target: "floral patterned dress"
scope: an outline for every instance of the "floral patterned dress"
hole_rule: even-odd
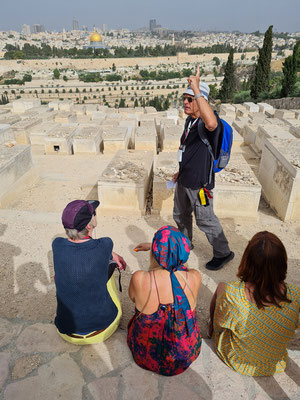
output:
[[[188,330],[186,319],[181,309],[175,310],[174,304],[161,304],[158,291],[156,287],[159,303],[157,311],[149,315],[141,313],[136,309],[135,314],[130,321],[128,325],[128,333],[127,342],[136,363],[143,368],[157,373],[161,375],[171,376],[179,374],[186,370],[193,361],[199,356],[201,348],[201,335],[197,320],[196,310],[187,310],[190,328]]]

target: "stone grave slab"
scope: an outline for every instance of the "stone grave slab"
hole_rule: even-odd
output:
[[[0,124],[7,124],[11,125],[15,124],[20,121],[21,121],[21,119],[19,115],[13,115],[10,113],[11,114],[6,114],[2,116],[0,116]]]
[[[155,215],[172,215],[173,211],[174,197],[174,189],[167,189],[166,183],[172,179],[174,174],[178,171],[178,159],[177,152],[164,151],[155,156],[154,160],[153,183],[153,198],[152,209],[151,213]],[[177,150],[178,148],[178,142],[177,144]]]
[[[45,153],[48,154],[67,155],[73,153],[73,137],[77,128],[78,128],[78,124],[65,124],[61,125],[50,132],[48,134],[45,138]]]
[[[38,118],[27,118],[29,119],[25,119],[18,122],[12,126],[12,130],[17,144],[29,144],[30,142],[30,133],[33,128],[34,127],[42,122],[42,120]]]
[[[263,147],[259,171],[259,180],[262,186],[262,192],[265,199],[283,221],[296,220],[300,220],[300,140],[295,138],[290,140],[278,139],[266,139]]]
[[[275,112],[275,108],[274,110],[266,110],[265,113],[268,118],[270,118],[274,117]]]
[[[242,117],[236,117],[238,118],[234,120],[232,124],[232,126],[238,133],[242,134],[243,130],[245,126],[245,125],[249,124],[249,122],[248,118]]]
[[[0,145],[2,145],[2,144],[14,141],[14,136],[10,125],[6,124],[0,124]]]
[[[54,121],[63,124],[75,123],[77,122],[77,118],[76,114],[71,112],[65,111],[59,111],[55,116]]]
[[[236,114],[237,117],[242,117],[246,118],[247,117],[249,112],[246,107],[240,104],[236,104],[234,105]]]
[[[135,149],[138,150],[151,150],[155,152],[156,153],[157,152],[158,144],[158,139],[156,131],[154,124],[152,128],[148,127],[137,127],[135,138]]]
[[[77,116],[82,115],[86,115],[86,106],[84,105],[79,104],[75,104],[73,107],[73,111],[75,112]]]
[[[258,208],[261,192],[261,187],[253,172],[242,155],[233,153],[226,169],[216,175],[216,186],[213,192],[214,198],[214,209],[217,215],[225,218],[249,218],[257,220],[258,216]],[[174,189],[167,189],[166,182],[171,180],[175,172],[178,171],[177,152],[163,152],[155,157],[154,166],[153,189],[153,214],[157,215],[172,215],[173,209],[174,193]]]
[[[148,114],[156,114],[157,112],[157,111],[155,107],[149,106],[150,107],[145,107],[145,113]]]
[[[59,111],[59,103],[61,102],[57,101],[52,101],[48,103],[48,107],[56,111]]]
[[[255,142],[257,131],[257,126],[256,126],[252,124],[248,124],[246,125],[245,125],[243,130],[242,133],[244,140],[245,144],[248,145],[254,144]]]
[[[20,178],[32,167],[31,149],[29,145],[16,145],[12,147],[7,147],[1,144],[0,149],[0,198],[9,191],[9,190],[17,181]]]
[[[60,111],[64,111],[68,112],[73,111],[73,109],[74,105],[72,100],[64,100],[59,102],[59,109]]]
[[[274,115],[275,118],[284,119],[295,119],[295,112],[296,111],[292,110],[276,109]]]
[[[285,126],[279,126],[267,124],[268,125],[259,125],[258,127],[254,145],[255,147],[256,152],[260,154],[264,145],[264,143],[265,139],[270,138],[288,139],[287,140],[293,139],[293,135],[289,132],[289,127]]]
[[[91,116],[91,120],[93,121],[96,120],[94,121],[99,121],[99,123],[100,123],[105,120],[106,116],[106,113],[101,111],[95,111],[90,114],[86,114]]]
[[[98,105],[94,104],[87,104],[86,107],[86,113],[87,115],[91,115],[95,112],[98,112],[99,110],[99,109]],[[102,112],[105,112],[103,109]]]
[[[182,135],[183,131],[182,127],[181,127],[177,125],[166,125],[168,126],[164,126],[163,132],[163,136],[161,138],[162,144],[161,149],[165,152],[174,152],[178,150],[180,142],[180,139]]]
[[[6,114],[10,113],[11,112],[7,109],[0,109],[0,117],[1,117]]]
[[[77,122],[81,124],[84,124],[92,122],[91,117],[90,115],[84,115],[80,114],[78,115],[77,113]]]
[[[232,153],[229,163],[225,169],[215,175],[216,179],[216,185],[214,191],[214,209],[217,216],[227,218],[250,218],[256,220],[258,219],[258,209],[261,193],[261,186],[244,157],[240,154]]]
[[[236,114],[236,110],[235,106],[230,104],[222,103],[220,106],[220,114],[225,115],[230,115],[230,114],[234,115]]]
[[[261,103],[257,103],[257,104],[259,108],[259,112],[265,113],[266,111],[273,112],[274,112],[274,107],[267,103],[263,103],[263,102]]]
[[[12,111],[15,113],[23,113],[27,110],[34,107],[39,107],[41,104],[41,100],[37,98],[33,98],[29,99],[19,99],[12,102]]]
[[[103,125],[103,149],[104,153],[114,153],[119,150],[128,149],[129,145],[131,145],[131,141],[132,131],[128,127],[124,127],[114,126]]]
[[[125,127],[129,129],[129,138],[130,136],[129,143],[129,148],[132,149],[134,148],[135,138],[136,131],[138,123],[137,124],[137,120],[121,120],[119,124],[120,127]]]
[[[293,125],[289,127],[289,130],[291,134],[297,138],[300,138],[300,124],[298,125]]]
[[[119,150],[102,174],[98,183],[98,198],[101,203],[99,210],[100,214],[105,215],[126,215],[134,213],[141,215],[145,214],[146,203],[150,182],[152,176],[154,155],[152,151]]]
[[[75,133],[73,137],[73,146],[74,154],[99,154],[101,149],[102,141],[102,130],[99,126],[93,125],[83,125],[78,128]]]
[[[243,145],[244,147],[244,139],[242,135],[233,128],[233,136],[232,151],[239,151],[239,150]]]
[[[108,126],[112,126],[116,127],[120,125],[119,124],[120,120],[118,119],[116,119],[106,118],[103,124]]]
[[[249,112],[259,112],[259,106],[256,104],[252,102],[244,102],[243,104]]]
[[[44,141],[48,134],[53,130],[59,127],[60,125],[59,123],[51,122],[44,122],[40,124],[33,127],[30,131],[29,137],[30,139],[30,143],[33,145],[44,145]]]

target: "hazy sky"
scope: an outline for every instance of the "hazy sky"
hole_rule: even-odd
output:
[[[93,25],[100,26],[104,23],[110,28],[117,28],[121,27],[133,29],[149,25],[149,19],[153,18],[164,27],[172,29],[211,30],[239,30],[243,32],[252,32],[258,30],[264,32],[272,23],[276,32],[287,31],[291,32],[300,31],[300,0],[221,0],[207,1],[161,0],[112,0],[108,1],[94,0],[13,0],[1,0],[0,23],[0,30],[20,30],[22,24],[32,25],[36,23],[43,24],[47,30],[54,30],[71,29],[73,17],[78,20],[80,26],[85,25],[91,30]]]

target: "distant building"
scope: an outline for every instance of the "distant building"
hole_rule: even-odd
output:
[[[21,34],[25,36],[29,36],[31,33],[30,26],[25,24],[23,24],[21,28]]]
[[[79,24],[78,20],[73,19],[72,24],[72,29],[78,31],[79,29]]]
[[[149,27],[150,31],[153,31],[157,26],[156,19],[151,19],[149,22]]]
[[[38,24],[34,24],[33,27],[33,32],[36,33],[45,32],[45,29],[43,25]]]
[[[89,39],[90,43],[89,45],[85,46],[84,45],[84,49],[90,49],[88,48],[97,49],[102,49],[107,48],[109,47],[103,44],[101,35],[98,32],[94,31],[90,37]]]

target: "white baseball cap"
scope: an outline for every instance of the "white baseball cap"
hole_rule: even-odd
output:
[[[200,92],[203,97],[208,101],[208,97],[210,92],[210,89],[208,85],[204,82],[200,82],[199,85]],[[185,90],[184,94],[187,94],[193,96],[195,95],[193,91],[190,86]]]

